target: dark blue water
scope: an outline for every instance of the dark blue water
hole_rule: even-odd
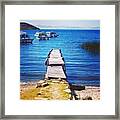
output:
[[[100,56],[95,54],[93,54],[81,48],[80,45],[85,42],[92,41],[99,41],[100,39],[100,31],[98,30],[42,30],[45,31],[55,31],[55,32],[60,35],[56,38],[52,38],[49,40],[43,40],[39,41],[35,39],[34,38],[33,44],[21,45],[20,46],[20,80],[25,82],[43,79],[46,72],[46,66],[44,65],[45,61],[46,58],[49,52],[52,48],[60,48],[62,52],[63,56],[65,60],[66,68],[67,78],[70,83],[85,85],[99,86],[100,84]],[[28,30],[24,32],[26,32],[33,38],[36,31],[34,30]]]

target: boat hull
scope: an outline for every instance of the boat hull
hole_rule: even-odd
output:
[[[32,44],[33,39],[20,39],[20,43],[25,43],[23,44],[27,43],[31,43]]]

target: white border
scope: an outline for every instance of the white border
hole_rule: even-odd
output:
[[[5,115],[115,115],[115,5],[68,5],[70,6],[64,5],[5,5]],[[20,64],[19,31],[19,23],[21,19],[47,20],[96,20],[100,20],[101,25],[100,26],[100,30],[101,54],[100,61],[101,61],[100,65],[101,73],[100,80],[101,78],[101,97],[100,101],[41,101],[37,100],[33,101],[25,101],[19,99],[19,82]]]

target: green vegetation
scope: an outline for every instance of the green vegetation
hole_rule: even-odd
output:
[[[100,42],[85,42],[87,43],[83,43],[81,46],[82,49],[86,49],[85,50],[94,54],[100,54]]]
[[[39,30],[39,28],[32,25],[24,22],[20,22],[20,30]]]

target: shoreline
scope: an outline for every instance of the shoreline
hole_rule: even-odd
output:
[[[70,100],[71,98],[71,92],[69,88],[70,88],[70,87],[67,81],[65,80],[59,81],[55,79],[50,79],[52,80],[47,80],[47,85],[43,87],[37,87],[37,83],[40,81],[46,81],[44,80],[39,80],[27,82],[20,82],[20,99],[25,100]],[[85,89],[83,90],[74,90],[75,96],[77,96],[78,99],[76,100],[100,100],[100,87],[96,86],[85,86]]]
[[[25,85],[30,84],[38,84],[36,83],[42,80],[33,80],[31,81],[24,82],[20,81],[20,85],[24,85],[27,84]],[[92,88],[96,87],[94,88],[100,88],[100,86],[98,85],[85,85],[83,86],[90,87],[94,87]],[[76,83],[76,85],[77,85],[77,84]]]

